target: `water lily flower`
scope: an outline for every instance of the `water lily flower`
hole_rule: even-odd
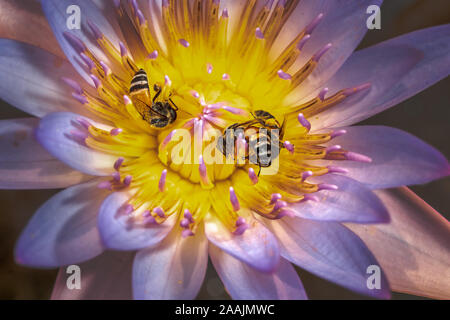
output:
[[[75,0],[1,1],[1,15],[14,16],[14,22],[2,20],[2,36],[10,39],[0,39],[0,98],[34,117],[0,121],[0,187],[8,189],[65,188],[40,207],[19,238],[15,252],[18,264],[43,268],[62,267],[53,292],[54,299],[79,298],[193,299],[201,288],[209,258],[232,299],[304,299],[308,296],[293,265],[354,291],[378,298],[389,298],[391,290],[437,298],[450,297],[450,284],[448,280],[450,227],[448,222],[404,186],[424,183],[450,175],[448,160],[432,147],[412,135],[393,128],[381,126],[351,126],[410,97],[448,76],[450,69],[450,24],[421,30],[354,52],[366,32],[367,6],[382,4],[382,0],[278,0],[237,0],[87,1]],[[216,130],[222,131],[231,124],[250,120],[255,109],[267,111],[281,123],[285,118],[285,132],[276,170],[264,167],[259,177],[257,164],[211,163],[204,153]],[[176,121],[158,130],[142,117],[130,92],[130,82],[141,68],[148,75],[149,93],[159,101],[171,101],[178,108]],[[193,146],[179,163],[171,159],[180,139],[179,132],[193,133],[188,142],[201,147],[197,158]],[[81,290],[67,290],[65,265],[81,265]],[[72,5],[80,7],[81,29],[69,28],[67,8]],[[369,285],[372,267],[381,267],[377,287]]]

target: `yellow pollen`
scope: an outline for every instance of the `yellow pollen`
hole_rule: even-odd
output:
[[[85,91],[81,94],[84,106],[97,117],[104,120],[105,128],[90,124],[85,142],[89,147],[118,157],[116,172],[111,181],[112,190],[129,189],[132,196],[129,209],[137,220],[149,219],[156,223],[162,223],[172,215],[177,214],[184,228],[194,233],[202,219],[209,213],[215,215],[234,232],[240,218],[256,214],[276,220],[289,203],[306,201],[305,195],[319,191],[321,186],[305,180],[312,177],[327,174],[331,169],[314,165],[313,161],[327,158],[346,159],[346,150],[329,150],[322,145],[332,140],[332,133],[312,134],[307,118],[335,105],[345,99],[352,91],[343,90],[325,99],[325,92],[308,102],[300,105],[286,103],[285,97],[303,83],[321,61],[313,56],[308,63],[291,74],[287,73],[302,53],[302,46],[312,35],[309,29],[303,30],[278,57],[271,58],[269,52],[275,40],[298,1],[284,1],[270,7],[255,8],[256,0],[251,0],[241,14],[238,28],[232,29],[227,10],[220,11],[218,1],[208,0],[184,1],[163,1],[159,30],[137,10],[123,0],[117,11],[117,19],[127,42],[122,44],[114,44],[102,34],[97,40],[99,46],[109,58],[107,62],[100,61],[87,47],[83,53],[86,61],[92,65],[91,76],[97,88],[97,96]],[[265,110],[281,123],[286,120],[284,141],[289,141],[290,151],[283,147],[271,166],[262,169],[258,178],[259,166],[253,163],[232,161],[217,149],[217,140],[230,125],[252,121],[255,110]],[[166,127],[157,129],[144,120],[130,98],[130,83],[140,68],[148,75],[149,96],[161,103],[171,101],[178,107],[176,121]],[[161,88],[160,95],[155,89],[155,84]]]

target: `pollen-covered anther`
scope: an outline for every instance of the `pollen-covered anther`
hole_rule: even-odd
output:
[[[162,142],[160,146],[160,151],[166,148],[167,146],[171,141],[176,133],[176,130],[174,130],[170,132],[165,138]]]
[[[250,179],[250,180],[252,183],[254,185],[258,183],[258,177],[255,172],[253,168],[249,168],[248,171],[248,175]]]
[[[115,182],[120,183],[121,179],[121,177],[120,172],[117,171],[112,174],[113,179]]]
[[[327,155],[328,154],[330,154],[334,152],[341,151],[342,149],[343,148],[339,145],[332,145],[334,146],[330,146],[326,148]]]
[[[327,190],[337,190],[340,188],[336,185],[324,183],[318,185],[318,191]]]
[[[200,98],[200,94],[196,91],[195,90],[191,90],[190,93],[194,98],[198,99]]]
[[[302,173],[302,182],[303,182],[307,179],[313,176],[314,175],[312,171],[306,171]]]
[[[331,139],[333,139],[346,134],[347,132],[346,130],[340,129],[342,130],[337,130],[332,132],[330,135]]]
[[[76,120],[79,125],[81,125],[84,129],[88,130],[92,124],[87,120],[83,118],[79,118]]]
[[[164,211],[161,207],[157,207],[153,209],[153,211],[157,216],[161,218],[165,218],[166,216]]]
[[[154,51],[150,53],[147,57],[148,59],[152,60],[156,60],[158,58],[159,54],[157,50],[154,50]]]
[[[89,137],[88,133],[80,130],[71,130],[70,133],[73,139],[74,139],[80,143],[83,144],[85,144],[85,140]]]
[[[230,186],[229,191],[230,196],[229,194],[231,204],[234,211],[236,212],[240,210],[240,204],[237,198],[235,191],[233,187],[231,187]]]
[[[124,159],[125,158],[121,157],[119,158],[115,161],[114,166],[113,166],[116,171],[118,171],[122,165],[124,161]]]
[[[115,136],[117,136],[123,132],[123,129],[119,128],[114,128],[110,130],[110,135],[114,137]]]
[[[80,56],[82,60],[86,65],[88,68],[89,72],[92,72],[97,69],[96,68],[95,64],[92,59],[87,56],[86,54],[82,53],[81,52]]]
[[[201,184],[203,187],[210,188],[213,186],[210,179],[209,178],[206,165],[205,163],[202,155],[200,155],[199,158],[199,172],[200,176]]]
[[[183,39],[179,39],[178,41],[183,47],[187,48],[191,45],[190,44],[187,40]]]
[[[123,180],[124,187],[125,186],[127,187],[131,185],[132,179],[133,177],[131,175],[127,175]]]
[[[157,222],[154,216],[152,215],[150,210],[145,210],[142,214],[142,215],[144,219],[144,223],[152,225],[157,224]]]
[[[299,123],[305,128],[309,131],[311,130],[311,124],[306,118],[303,114],[304,113],[299,113],[297,118]]]
[[[275,193],[271,195],[271,197],[269,205],[273,205],[277,203],[282,197],[282,195],[278,193]]]
[[[211,63],[208,63],[206,69],[208,74],[212,74],[213,70],[213,67]]]
[[[277,73],[279,77],[280,78],[284,80],[290,80],[292,79],[292,75],[289,74],[280,69]]]
[[[184,212],[184,218],[188,220],[190,223],[194,223],[195,221],[193,217],[193,216],[189,210],[190,209],[185,209]]]
[[[316,53],[313,57],[313,61],[318,62],[323,56],[327,51],[331,49],[332,45],[333,44],[329,43],[326,45]]]
[[[72,97],[74,98],[80,103],[84,105],[88,104],[88,100],[87,97],[81,94],[75,93],[76,92],[72,93]]]
[[[185,209],[184,213],[184,217],[180,222],[180,226],[184,229],[182,232],[182,236],[185,238],[190,236],[194,236],[194,232],[191,229],[192,225],[194,224],[194,220],[192,216],[192,215],[188,209]]]
[[[249,227],[249,226],[246,221],[245,218],[241,217],[238,217],[235,224],[236,229],[233,232],[234,235],[242,235]]]
[[[92,74],[90,74],[90,77],[92,80],[96,89],[100,89],[102,87],[102,83],[101,82],[99,78],[98,80],[98,77]]]
[[[131,204],[126,204],[124,208],[124,210],[123,210],[125,215],[131,215],[135,210],[133,205]]]
[[[255,37],[258,39],[262,40],[264,39],[264,35],[260,28],[258,26],[255,31]]]
[[[284,141],[284,143],[283,144],[286,149],[292,154],[294,154],[294,150],[295,148],[293,144],[288,141]]]
[[[324,88],[319,92],[318,97],[322,102],[325,101],[327,93],[329,92],[329,88]]]
[[[160,179],[158,184],[158,188],[160,192],[164,192],[165,190],[166,181],[167,173],[168,172],[167,169],[164,169],[161,174]]]

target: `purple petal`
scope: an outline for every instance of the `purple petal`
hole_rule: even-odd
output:
[[[371,163],[348,161],[332,162],[349,171],[346,175],[365,184],[374,189],[388,188],[406,185],[423,184],[450,174],[450,166],[446,158],[438,151],[426,143],[410,134],[398,129],[382,126],[358,126],[342,128],[348,131],[345,135],[335,138],[332,144],[338,144],[349,150],[366,155],[372,159]]]
[[[79,263],[90,259],[100,254],[103,250],[96,223],[98,211],[106,193],[96,188],[96,182],[91,182],[72,187],[58,193],[41,206],[34,215],[22,233],[15,248],[15,258],[19,264],[36,267],[55,267]]]
[[[0,39],[0,97],[8,103],[23,111],[38,117],[42,117],[49,113],[54,112],[70,110],[80,110],[80,104],[71,97],[70,89],[61,79],[61,77],[77,78],[76,72],[70,64],[65,60],[39,48],[12,40],[4,39]]]
[[[250,228],[240,235],[235,235],[227,228],[215,217],[210,213],[205,219],[205,231],[206,235],[211,242],[232,256],[248,264],[254,268],[262,272],[270,272],[277,268],[279,260],[279,247],[276,239],[270,231],[257,221],[248,222]]]
[[[126,300],[132,299],[132,287],[131,276],[133,259],[136,253],[132,252],[126,252],[108,251],[89,261],[79,265],[81,273],[80,282],[81,289],[69,289],[67,285],[68,278],[73,274],[67,272],[66,268],[60,268],[51,297],[52,300]]]
[[[373,85],[367,94],[359,94],[359,99],[350,98],[337,106],[314,117],[313,126],[316,130],[320,128],[350,125],[368,118],[401,102],[423,90],[449,75],[450,71],[450,25],[444,25],[410,33],[354,53],[338,72],[325,86],[329,88],[331,94],[343,88],[352,87],[369,82]]]
[[[366,21],[368,17],[366,10],[369,5],[377,5],[381,6],[383,0],[363,0],[359,1],[347,0],[316,0],[314,1],[301,1],[288,20],[281,32],[274,46],[273,55],[279,52],[283,49],[308,25],[321,13],[323,13],[323,18],[312,32],[311,37],[306,43],[302,51],[301,57],[297,61],[293,67],[297,69],[302,66],[316,53],[326,45],[331,43],[332,47],[321,59],[316,69],[312,74],[301,86],[298,91],[303,95],[319,87],[330,78],[337,71],[356,48],[368,30],[366,25]]]
[[[77,37],[93,52],[98,59],[108,64],[108,58],[98,47],[94,38],[91,34],[87,21],[92,21],[112,43],[118,45],[121,40],[111,24],[94,2],[90,1],[76,0],[47,0],[41,2],[43,11],[52,29],[54,34],[66,56],[80,74],[90,83],[89,73],[86,72],[86,68],[78,53],[69,43],[64,36],[64,32],[68,32]],[[72,5],[76,5],[80,7],[81,15],[81,30],[75,29],[69,30],[67,26],[67,21],[68,15],[66,12],[67,8]],[[113,6],[111,2],[110,6]]]
[[[128,215],[123,210],[131,196],[128,192],[115,192],[105,199],[100,209],[98,220],[98,225],[103,243],[108,249],[123,250],[139,250],[156,244],[163,240],[169,233],[172,229],[176,221],[176,216],[174,215],[168,218],[165,222],[160,225],[156,224],[138,225],[134,223],[132,218]]]
[[[78,119],[85,119],[92,123],[95,123],[91,120],[72,113],[60,112],[50,114],[44,117],[40,122],[39,126],[36,130],[35,135],[40,144],[51,154],[71,167],[84,173],[92,175],[103,176],[109,175],[114,171],[113,168],[114,163],[117,159],[117,157],[94,150],[81,143],[76,139],[73,138],[72,133],[76,128],[74,125]]]
[[[61,188],[70,186],[93,178],[74,170],[53,157],[35,141],[32,130],[38,125],[39,120],[35,118],[22,119],[0,120],[0,149],[2,152],[0,155],[0,189],[30,189]]]
[[[203,232],[196,232],[195,236],[184,238],[181,235],[181,227],[176,227],[169,236],[156,246],[148,249],[141,250],[136,256],[133,267],[133,286],[134,298],[140,300],[144,299],[159,300],[173,299],[178,300],[190,300],[195,298],[202,284],[206,271],[208,259],[208,242]]]
[[[306,293],[297,273],[291,264],[284,259],[280,259],[280,263],[275,271],[271,273],[263,273],[234,258],[211,244],[209,249],[211,260],[218,274],[231,297],[236,300],[302,300],[307,299]]]
[[[386,209],[376,195],[367,187],[361,183],[347,177],[333,174],[329,174],[316,179],[322,183],[339,186],[337,190],[324,190],[315,194],[319,200],[318,202],[312,201],[306,201],[293,204],[291,208],[295,210],[298,217],[308,219],[323,221],[366,223],[381,223],[389,221],[389,216]]]
[[[369,289],[367,284],[372,273],[367,271],[370,266],[379,266],[377,260],[357,236],[339,223],[331,222],[320,222],[306,219],[286,217],[279,221],[268,221],[267,224],[276,235],[280,242],[281,253],[284,258],[314,274],[357,292],[379,298],[389,298],[390,294],[389,284],[383,272],[380,273],[380,289]]]
[[[362,238],[369,248],[377,257],[386,273],[393,290],[410,294],[438,299],[450,299],[450,283],[448,279],[450,260],[450,222],[442,216],[406,187],[396,189],[375,191],[389,210],[392,218],[391,223],[384,225],[365,226],[352,224],[347,226]]]

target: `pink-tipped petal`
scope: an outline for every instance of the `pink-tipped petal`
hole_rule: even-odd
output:
[[[180,235],[182,231],[180,227],[176,227],[169,236],[156,246],[148,249],[142,250],[136,255],[133,267],[133,294],[134,298],[139,300],[194,299],[201,287],[206,271],[208,259],[208,242],[203,232],[198,232],[193,236],[184,238]]]
[[[152,225],[130,224],[128,216],[124,214],[124,210],[128,203],[127,203],[131,196],[128,192],[115,192],[105,199],[99,211],[98,222],[98,226],[103,243],[107,248],[117,250],[136,250],[145,248],[158,243],[167,236],[172,229],[178,218],[174,214],[161,224]]]
[[[209,249],[210,257],[216,271],[233,299],[240,300],[303,300],[307,298],[304,288],[297,273],[290,263],[281,258],[278,268],[272,273],[265,273],[258,271],[239,260],[224,252],[214,245],[210,245]]]
[[[87,174],[102,176],[110,175],[113,171],[113,166],[116,159],[114,156],[110,155],[91,149],[85,145],[81,144],[72,137],[71,132],[75,129],[74,124],[81,116],[70,113],[61,112],[59,113],[53,113],[43,118],[35,132],[36,137],[40,144],[51,154],[71,167]],[[89,118],[88,121],[92,122]]]
[[[449,244],[450,240],[450,223],[431,207],[406,187],[397,189],[383,190],[376,191],[377,196],[381,199],[390,212],[391,222],[385,225],[364,226],[352,224],[347,226],[353,231],[360,236],[377,258],[386,273],[393,290],[410,294],[438,299],[450,299],[450,283],[448,279],[450,260]]]
[[[22,233],[15,248],[15,259],[19,264],[36,267],[57,267],[79,263],[90,259],[98,255],[104,250],[97,227],[97,214],[103,200],[108,195],[107,191],[96,188],[98,181],[94,181],[68,188],[52,197],[38,209]]]
[[[209,240],[215,245],[234,257],[248,264],[254,268],[263,272],[270,272],[276,269],[279,261],[279,251],[277,241],[273,234],[257,221],[248,222],[249,227],[242,235],[233,235],[231,231],[218,219],[209,213],[205,218],[205,233]],[[264,239],[264,245],[261,245],[261,239]]]

